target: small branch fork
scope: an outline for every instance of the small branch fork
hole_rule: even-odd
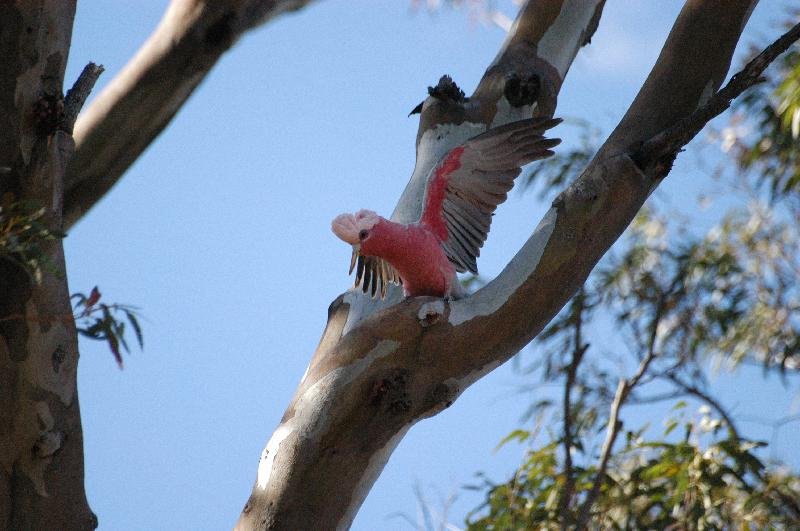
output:
[[[559,511],[561,516],[561,530],[567,531],[572,523],[569,509],[574,490],[575,483],[574,470],[572,458],[573,438],[571,390],[575,383],[578,369],[589,346],[583,342],[582,334],[583,322],[583,314],[585,307],[585,291],[583,287],[574,298],[573,319],[574,319],[573,346],[572,358],[566,369],[566,378],[563,397],[563,406],[564,422],[563,426],[564,436],[563,442],[565,457],[564,473],[566,478],[561,494]]]
[[[733,100],[749,88],[764,81],[763,72],[773,61],[800,38],[800,24],[799,22],[747,63],[745,67],[731,78],[724,88],[715,93],[708,101],[689,116],[682,119],[672,126],[643,143],[639,150],[631,157],[644,169],[659,160],[675,155],[684,146],[711,120],[729,108]]]
[[[620,380],[612,402],[606,433],[606,437],[602,446],[599,466],[591,488],[582,505],[576,527],[578,529],[585,529],[591,515],[591,508],[599,493],[602,484],[605,480],[607,469],[616,439],[623,426],[623,422],[620,419],[620,410],[633,389],[637,386],[645,375],[651,363],[658,356],[652,348],[641,361],[635,374],[630,378]]]
[[[303,8],[314,0],[219,0],[212,2],[197,0],[172,0],[157,28],[123,70],[112,79],[108,86],[76,120],[77,112],[70,119],[70,130],[74,127],[76,150],[67,170],[65,182],[64,218],[65,228],[69,229],[104,196],[167,125],[224,53],[247,31],[281,14]]]

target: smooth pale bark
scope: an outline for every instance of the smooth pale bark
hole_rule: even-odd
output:
[[[6,257],[0,256],[0,529],[40,530],[47,529],[93,529],[98,524],[88,505],[83,484],[83,447],[76,381],[78,356],[76,331],[72,317],[61,241],[57,239],[41,243],[41,253],[47,263],[39,283],[32,282],[27,273]],[[23,201],[46,209],[45,222],[51,230],[60,230],[64,172],[75,145],[68,133],[59,129],[63,77],[70,43],[75,1],[52,0],[33,2],[3,3],[0,13],[3,29],[0,45],[0,120],[0,195],[6,205]]]
[[[443,318],[444,302],[432,300],[423,310],[419,299],[398,304],[402,291],[394,288],[383,301],[370,299],[351,289],[331,305],[328,325],[305,377],[281,423],[262,454],[256,484],[236,528],[257,529],[347,528],[398,441],[413,423],[448,406],[471,381],[471,376],[440,378],[450,360],[442,351],[431,351],[421,358],[423,331],[431,332],[440,326],[426,327]],[[522,10],[502,48],[470,98],[464,98],[449,80],[442,80],[422,104],[414,170],[391,218],[402,223],[418,220],[428,172],[445,152],[489,128],[536,115],[552,116],[565,75],[580,46],[587,43],[598,24],[604,0],[530,1]],[[407,309],[411,320],[391,321],[401,333],[385,335],[387,323],[372,321],[387,312],[396,320],[399,307]],[[379,335],[384,339],[374,343],[360,337],[359,332]],[[438,364],[443,372],[422,369]],[[546,223],[539,233],[540,240],[549,230]]]
[[[103,197],[166,126],[224,53],[247,31],[283,13],[300,9],[313,0],[172,0],[160,24],[134,57],[80,116],[75,126],[76,153],[68,168],[64,211],[65,225],[68,229]]]
[[[447,408],[466,387],[511,357],[544,327],[581,285],[595,264],[625,229],[654,188],[668,172],[678,148],[655,163],[640,167],[632,159],[644,142],[695,111],[718,89],[729,67],[732,53],[756,1],[689,0],[675,23],[659,59],[626,116],[583,174],[560,195],[530,238],[499,276],[470,297],[452,302],[422,297],[379,305],[351,291],[339,297],[330,307],[328,324],[307,371],[278,428],[262,453],[255,484],[236,529],[342,529],[347,527],[398,441],[414,423]],[[558,2],[530,2],[524,9],[503,50],[470,100],[458,103],[457,98],[428,98],[423,106],[417,153],[417,168],[395,212],[395,219],[415,220],[424,183],[417,182],[440,154],[486,127],[526,116],[537,109],[549,115],[555,107],[555,96],[576,50],[596,26],[598,18],[580,15],[587,3],[566,1],[562,11]],[[528,79],[525,64],[544,77],[535,106],[509,104],[509,80]],[[504,60],[516,61],[516,66],[504,71]]]

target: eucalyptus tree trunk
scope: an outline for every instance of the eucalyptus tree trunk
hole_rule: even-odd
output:
[[[0,529],[93,529],[98,524],[87,503],[83,482],[83,445],[76,379],[78,356],[76,329],[72,317],[61,238],[42,241],[36,257],[42,279],[34,280],[30,270],[0,254]],[[5,212],[20,205],[46,209],[41,221],[48,231],[61,231],[63,187],[66,166],[75,148],[66,120],[62,86],[71,36],[75,2],[57,0],[2,4],[1,10],[0,65],[0,194]]]
[[[756,82],[770,58],[718,93],[735,47],[756,0],[687,0],[650,74],[625,116],[583,173],[559,197],[503,272],[475,294],[457,301],[421,297],[403,300],[398,289],[379,302],[349,290],[331,303],[327,326],[293,399],[261,455],[253,489],[237,524],[237,529],[347,529],[396,445],[413,424],[450,406],[468,386],[505,361],[531,340],[563,306],[668,172],[679,150],[744,88]],[[279,14],[306,6],[312,0],[173,0],[153,34],[104,92],[74,121],[89,89],[80,85],[64,99],[62,87],[76,0],[40,0],[0,4],[0,207],[27,204],[44,209],[44,231],[54,235],[76,223],[111,188],[168,123],[226,50],[244,33]],[[76,380],[78,353],[60,238],[39,242],[40,279],[0,251],[0,529],[87,529],[98,525],[86,501],[83,483],[83,449]],[[532,116],[552,116],[567,72],[580,47],[588,43],[600,21],[604,0],[528,0],[500,51],[469,98],[449,78],[443,77],[421,106],[415,170],[392,217],[406,223],[418,219],[428,172],[445,152],[487,129]]]
[[[228,0],[224,1],[174,0],[159,27],[126,69],[76,122],[76,117],[102,68],[89,65],[65,99],[62,90],[77,0],[38,0],[0,3],[0,207],[6,222],[14,211],[24,217],[44,208],[43,216],[36,215],[38,236],[30,256],[22,257],[0,246],[0,529],[29,530],[76,530],[97,528],[97,519],[88,506],[84,488],[83,440],[77,392],[78,345],[67,280],[61,234],[102,197],[165,126],[220,57],[244,32],[286,11],[298,9],[311,0]]]

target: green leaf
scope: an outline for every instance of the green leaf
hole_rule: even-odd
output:
[[[683,400],[679,400],[672,408],[673,411],[679,410],[687,407],[687,402]]]
[[[125,310],[125,313],[135,333],[136,338],[140,348],[143,348],[143,336],[141,328],[135,314],[129,310]]]
[[[515,440],[519,442],[523,442],[528,439],[530,435],[530,431],[520,429],[516,429],[503,438],[498,444],[495,448],[494,451],[498,450],[508,443]]]

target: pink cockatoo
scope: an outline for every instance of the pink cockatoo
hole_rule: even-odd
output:
[[[495,128],[470,139],[447,153],[431,171],[428,177],[421,217],[416,223],[403,224],[388,220],[369,210],[361,210],[354,214],[341,214],[332,221],[332,230],[339,238],[353,246],[350,271],[358,264],[355,285],[361,284],[361,291],[384,297],[388,283],[402,283],[406,296],[458,297],[460,287],[455,277],[455,271],[477,273],[476,259],[487,237],[494,210],[505,200],[524,164],[553,155],[551,148],[560,143],[560,139],[545,139],[542,132],[560,123],[559,119],[534,118],[519,121]]]

